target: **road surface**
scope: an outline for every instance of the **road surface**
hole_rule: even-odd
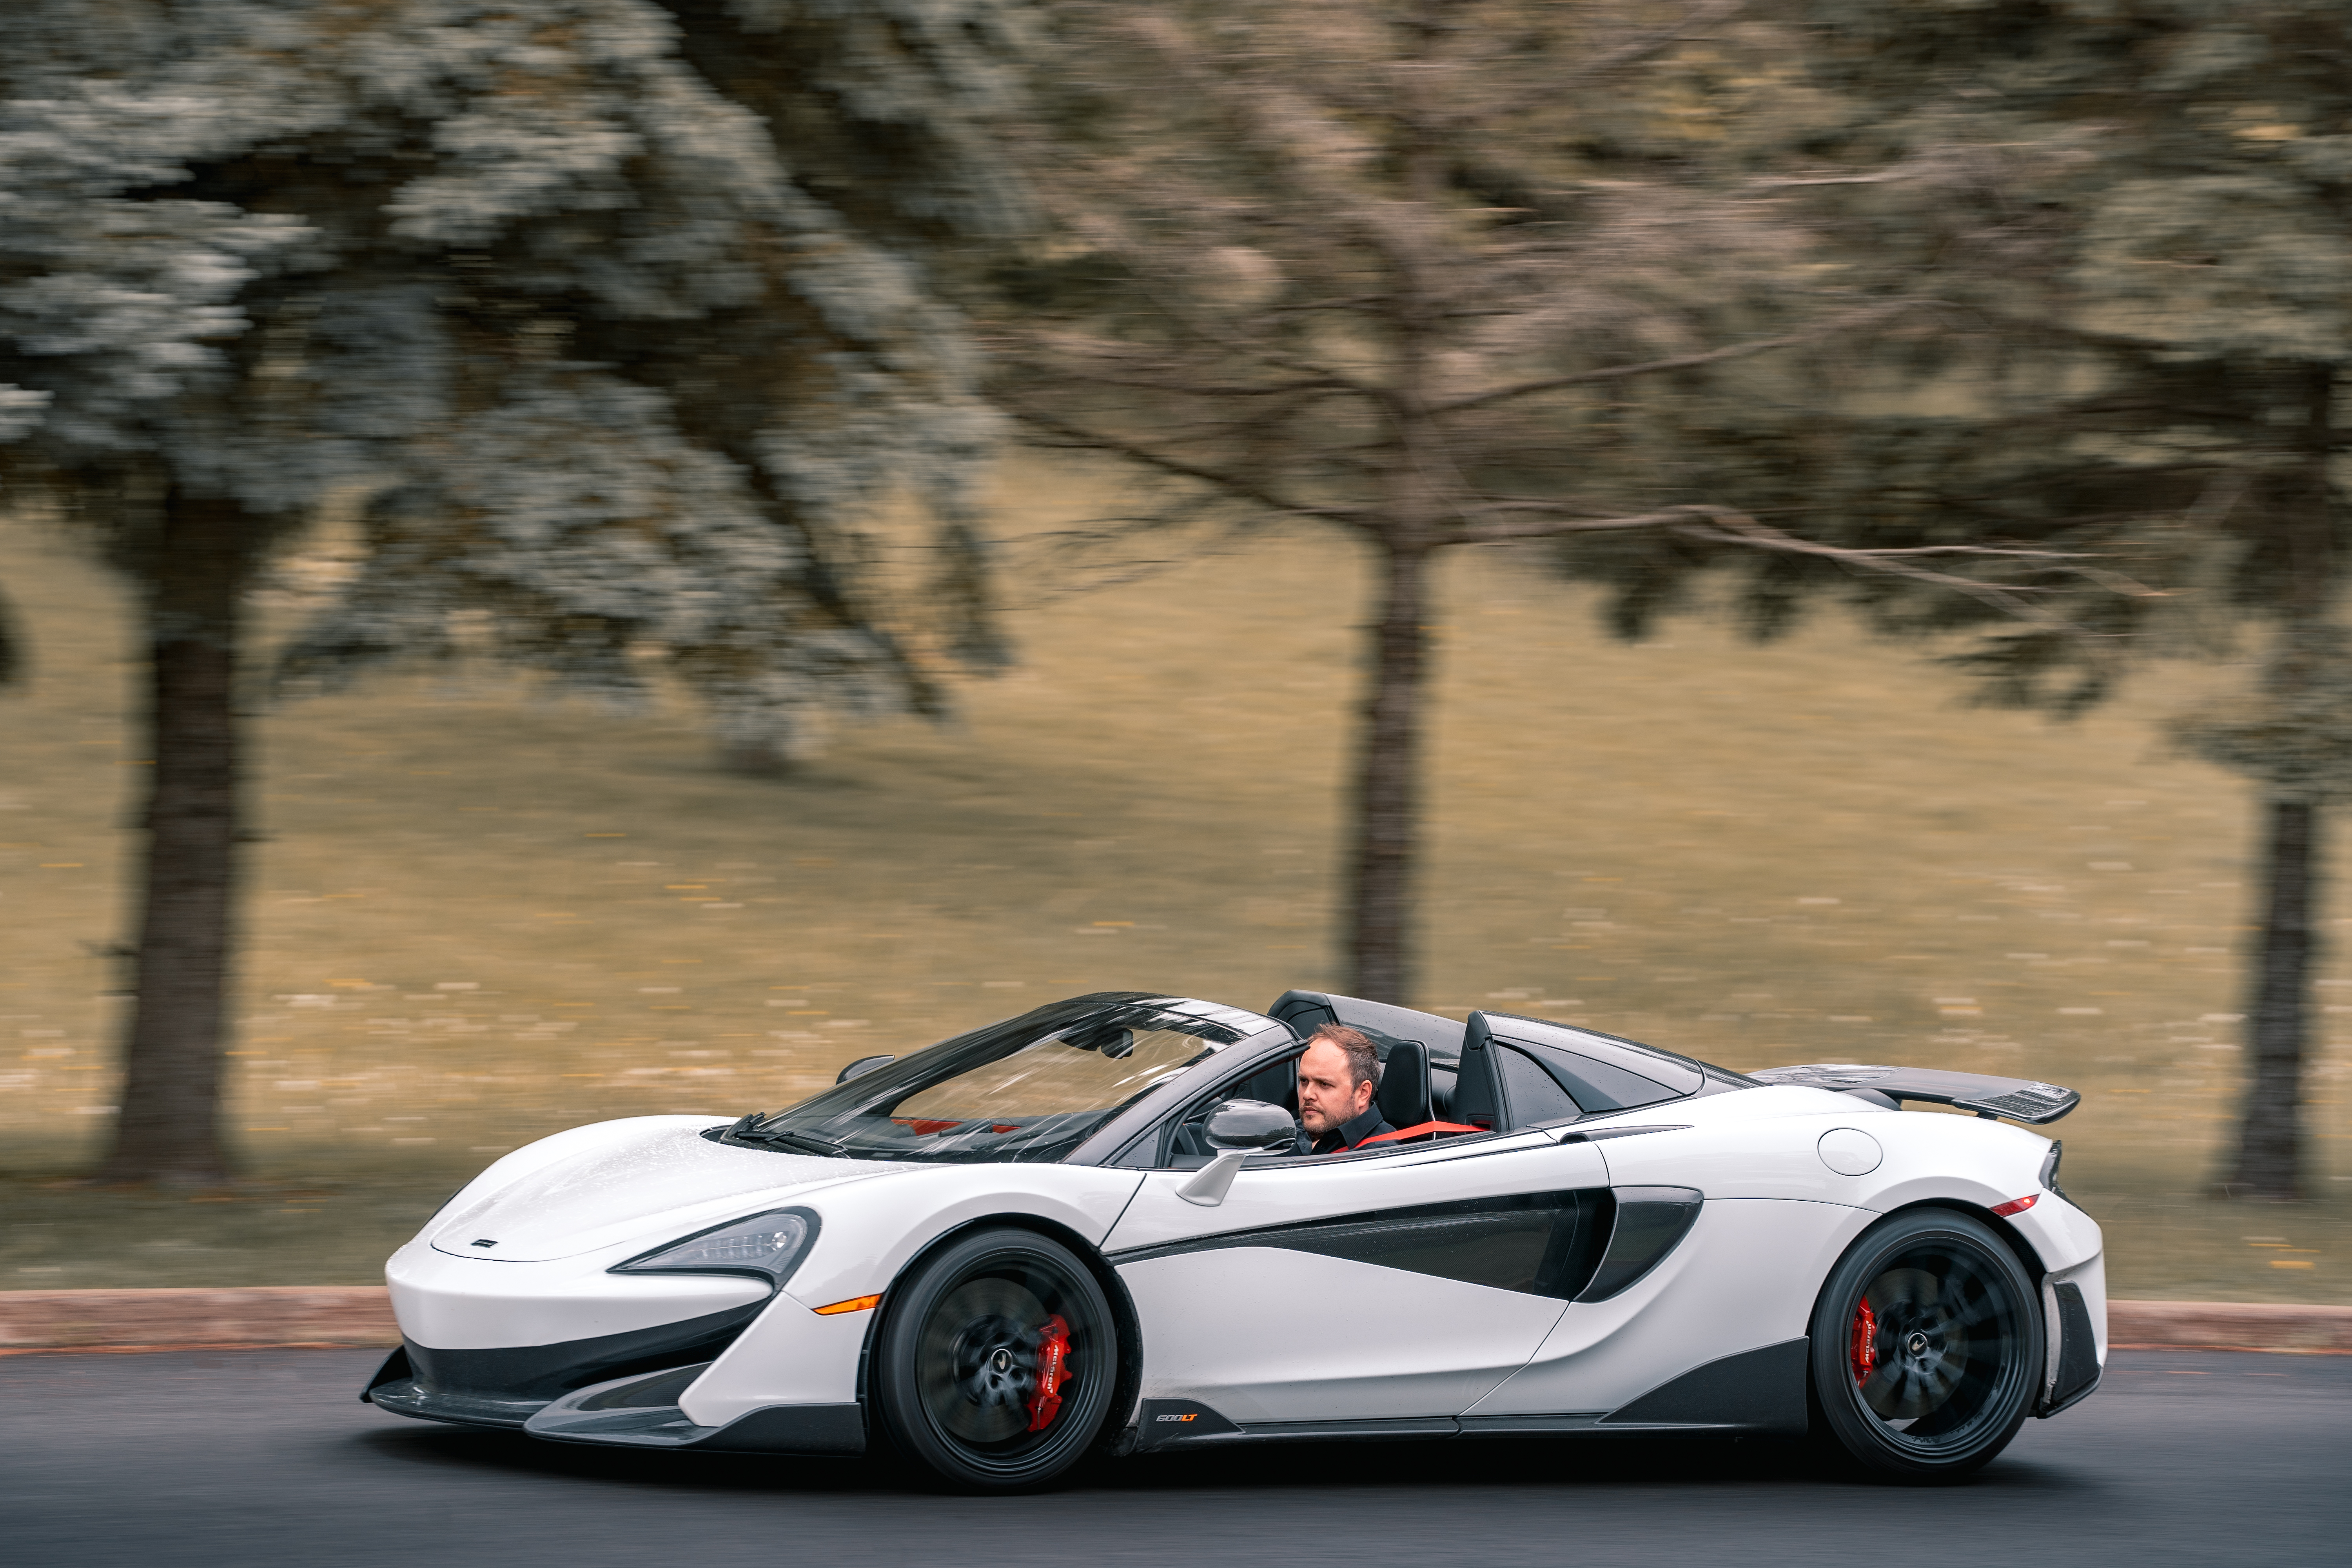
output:
[[[1986,1565],[2352,1563],[2352,1356],[2120,1352],[2099,1394],[2055,1420],[2031,1423],[2008,1452],[1967,1487],[1934,1491],[1861,1485],[1825,1476],[1788,1446],[1633,1440],[1335,1445],[1122,1461],[1045,1498],[980,1499],[928,1495],[878,1464],[610,1452],[408,1421],[355,1402],[375,1353],[317,1350],[0,1357],[0,1560],[16,1568],[421,1564],[812,1568],[1087,1563],[1158,1568],[1418,1564],[1866,1564],[1873,1568]]]

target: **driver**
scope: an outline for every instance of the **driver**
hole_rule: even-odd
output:
[[[1297,1067],[1299,1115],[1309,1153],[1328,1153],[1352,1149],[1371,1136],[1393,1131],[1373,1102],[1379,1070],[1376,1048],[1369,1037],[1355,1028],[1327,1023],[1314,1030]]]

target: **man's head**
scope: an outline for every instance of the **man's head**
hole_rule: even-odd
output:
[[[1301,1123],[1311,1137],[1319,1137],[1360,1115],[1370,1104],[1378,1074],[1376,1048],[1360,1030],[1329,1023],[1316,1029],[1298,1062],[1297,1078]]]

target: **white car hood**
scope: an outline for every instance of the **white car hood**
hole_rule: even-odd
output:
[[[679,1235],[787,1202],[817,1188],[924,1167],[775,1152],[718,1143],[672,1121],[666,1125],[615,1126],[614,1136],[499,1182],[496,1165],[429,1225],[430,1245],[440,1252],[487,1261],[537,1262],[572,1257],[638,1240],[654,1247],[666,1237],[647,1232],[671,1230]]]

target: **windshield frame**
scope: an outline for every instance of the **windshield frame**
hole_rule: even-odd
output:
[[[1245,1010],[1160,993],[1106,992],[1063,999],[942,1040],[721,1135],[719,1141],[758,1149],[878,1162],[933,1164],[1038,1163],[1097,1163],[1105,1136],[1157,1113],[1165,1098],[1269,1030],[1286,1037],[1285,1026]],[[1091,1124],[992,1148],[960,1142],[934,1150],[844,1142],[819,1130],[849,1118],[884,1113],[929,1089],[1055,1037],[1117,1023],[1146,1025],[1199,1039],[1203,1054],[1106,1110],[1047,1113],[1046,1118],[1095,1116]]]

